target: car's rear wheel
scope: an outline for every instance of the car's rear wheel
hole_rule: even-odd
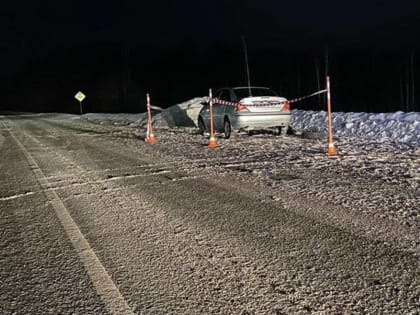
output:
[[[205,127],[203,119],[200,117],[199,116],[198,123],[199,134],[204,135],[205,131]]]
[[[229,139],[231,135],[232,130],[231,129],[231,124],[228,118],[226,118],[224,122],[224,135],[226,139]]]
[[[275,136],[279,136],[281,133],[282,128],[280,127],[275,127],[273,130],[273,135]]]

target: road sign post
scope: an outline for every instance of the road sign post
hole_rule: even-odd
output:
[[[79,101],[80,107],[80,115],[84,114],[83,113],[82,102],[86,97],[86,95],[84,95],[80,90],[74,97]]]

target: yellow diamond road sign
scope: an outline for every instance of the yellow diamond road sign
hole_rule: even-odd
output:
[[[83,101],[86,97],[83,93],[79,91],[74,97],[80,102]]]

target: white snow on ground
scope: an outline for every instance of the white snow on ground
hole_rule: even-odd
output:
[[[386,142],[390,141],[415,146],[420,145],[420,112],[406,112],[393,112],[395,113],[333,112],[333,129],[335,137],[340,136],[362,138],[380,142]],[[153,113],[154,127],[192,127],[196,126],[198,114],[201,108],[203,103],[207,101],[208,97],[198,97],[170,107],[160,113],[156,112]],[[313,131],[318,132],[327,132],[327,111],[314,111],[292,110],[292,121],[291,128],[297,132]],[[82,116],[86,119],[102,123],[102,124],[129,125],[133,127],[145,127],[147,123],[147,113],[139,114],[86,114]]]
[[[420,145],[420,113],[416,112],[372,113],[338,112],[332,114],[333,120],[333,130],[335,136],[340,136],[355,137],[374,140],[379,142],[392,141],[413,145]],[[328,127],[327,112],[323,111],[313,111],[293,110],[293,120],[292,127],[296,130],[327,131]]]

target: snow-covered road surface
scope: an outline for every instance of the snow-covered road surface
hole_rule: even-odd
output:
[[[112,312],[112,301],[104,297],[89,269],[53,208],[59,199],[131,310],[137,314],[332,314],[357,313],[417,314],[420,306],[419,242],[420,238],[419,185],[419,147],[397,145],[393,143],[339,138],[336,143],[340,159],[328,159],[325,154],[326,144],[322,139],[304,139],[297,137],[274,137],[270,135],[242,136],[227,140],[219,139],[220,147],[215,149],[206,148],[207,140],[196,134],[196,129],[157,129],[158,144],[150,145],[141,140],[145,130],[121,126],[94,124],[64,115],[37,115],[21,117],[2,117],[0,139],[2,157],[0,165],[0,222],[2,234],[0,246],[1,299],[0,313],[33,314],[104,314]]]

